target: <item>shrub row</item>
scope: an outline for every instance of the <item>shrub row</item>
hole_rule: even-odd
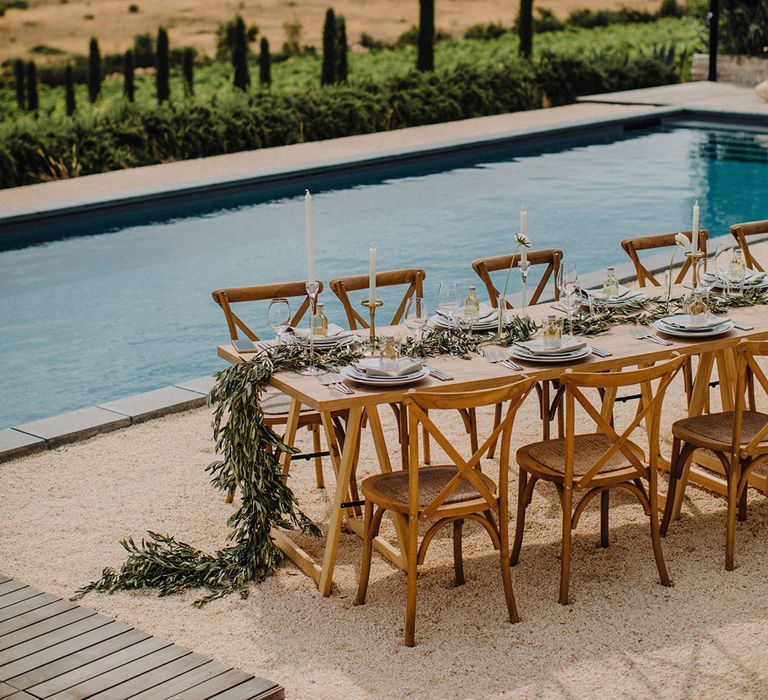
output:
[[[446,72],[430,74],[414,73],[381,83],[358,86],[338,86],[299,92],[234,94],[218,101],[156,106],[122,104],[118,109],[70,118],[37,120],[29,117],[0,126],[0,187],[6,188],[52,179],[171,161],[407,127],[568,103],[577,95],[677,82],[675,70],[649,57],[609,56],[589,59],[549,55],[534,64],[523,62],[490,66],[461,67]]]

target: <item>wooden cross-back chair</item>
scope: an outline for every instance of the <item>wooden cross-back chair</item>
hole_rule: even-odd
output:
[[[223,309],[231,340],[236,341],[239,337],[239,331],[252,341],[259,341],[258,335],[232,310],[232,305],[238,303],[266,301],[279,297],[292,298],[303,298],[290,321],[291,326],[297,326],[309,308],[309,299],[306,293],[306,283],[302,281],[216,289],[212,293],[213,300]],[[330,453],[321,449],[320,429],[322,424],[320,413],[312,410],[302,410],[299,419],[299,426],[305,426],[312,433],[313,445],[313,452],[309,454],[295,454],[292,459],[314,459],[317,488],[324,488],[322,458]],[[264,423],[269,426],[286,425],[288,418],[288,413],[290,406],[290,397],[269,386],[263,394],[261,402],[264,413]],[[232,502],[234,495],[234,489],[228,493],[227,501]],[[321,281],[318,295],[324,287]]]
[[[764,234],[768,234],[768,219],[761,221],[757,221],[734,224],[730,228],[731,233],[742,250],[746,266],[750,269],[762,272],[765,270],[752,255],[747,240],[748,237]]]
[[[768,414],[756,410],[755,384],[759,385],[764,395],[768,395],[768,378],[757,359],[768,355],[768,341],[741,341],[736,347],[736,370],[733,410],[686,418],[675,422],[672,427],[673,445],[670,473],[670,481],[661,529],[665,535],[672,519],[679,517],[694,451],[701,449],[710,450],[722,463],[727,485],[726,546],[725,569],[731,571],[734,567],[735,534],[737,513],[739,522],[746,519],[748,477],[756,467],[768,461]]]
[[[404,638],[405,646],[414,646],[415,640],[416,592],[418,568],[424,561],[428,547],[439,530],[452,523],[455,585],[464,584],[462,549],[462,525],[465,520],[474,520],[485,528],[495,548],[499,550],[503,588],[510,622],[518,622],[518,616],[512,588],[509,564],[508,507],[508,487],[511,434],[515,415],[533,385],[533,380],[521,377],[499,388],[457,393],[418,391],[407,396],[404,402],[408,409],[409,461],[407,470],[378,474],[363,480],[360,489],[365,499],[363,556],[356,605],[365,603],[371,564],[373,539],[377,536],[384,512],[391,511],[406,520],[407,599]],[[433,418],[437,410],[473,409],[501,402],[509,402],[505,417],[467,459],[455,448],[453,438],[434,423]],[[420,425],[445,452],[450,462],[443,465],[421,466],[419,462],[419,429]],[[482,472],[480,465],[493,443],[498,440],[501,446],[499,462],[498,483]],[[419,525],[432,522],[419,544]]]
[[[600,495],[601,545],[606,548],[609,543],[608,513],[610,488],[624,489],[636,497],[649,517],[653,551],[662,585],[671,585],[666,569],[661,548],[657,510],[657,474],[659,454],[659,426],[662,402],[668,386],[683,364],[684,358],[678,356],[649,368],[616,372],[584,373],[567,370],[561,381],[565,390],[565,437],[529,444],[518,449],[516,457],[520,470],[515,538],[511,558],[512,566],[518,562],[523,538],[526,511],[537,483],[543,480],[552,483],[558,492],[562,509],[562,546],[559,603],[568,604],[572,534],[585,508],[595,496]],[[617,389],[638,385],[643,389],[644,401],[623,430],[615,426],[613,410]],[[632,438],[643,428],[647,431],[649,453],[647,458],[642,449]],[[595,432],[576,432],[577,412],[580,419],[594,426]],[[602,399],[601,404],[593,403],[585,393],[584,389],[597,390]],[[649,482],[647,492],[643,482],[644,478]],[[659,381],[655,388],[650,384]]]
[[[402,319],[408,302],[413,296],[423,298],[423,283],[427,273],[423,269],[415,268],[376,272],[376,288],[392,286],[409,285],[388,324],[377,322],[377,325],[397,325]],[[348,293],[369,289],[369,276],[365,274],[333,279],[329,284],[330,288],[342,303],[348,322],[350,330],[354,330],[358,328],[369,328],[369,323],[365,316],[367,312],[362,313],[358,311]]]
[[[546,265],[536,289],[532,292],[528,303],[537,304],[551,278],[553,284],[553,297],[556,302],[559,298],[559,292],[556,282],[559,269],[562,263],[563,251],[556,249],[528,250],[527,259],[530,266],[539,266]],[[493,308],[498,308],[498,300],[503,292],[496,287],[490,273],[519,267],[522,254],[518,253],[479,259],[472,262],[472,267],[485,286],[488,294],[489,300]],[[511,304],[506,300],[507,307],[512,308]]]
[[[639,287],[644,287],[649,283],[654,286],[661,286],[661,282],[647,268],[642,262],[638,254],[641,251],[672,247],[676,245],[675,237],[678,232],[667,233],[629,238],[621,240],[621,246],[632,262],[634,266]],[[675,279],[675,284],[679,284],[683,281],[691,266],[691,259],[687,257],[681,257],[682,266]],[[708,232],[703,229],[699,231],[698,244],[698,250],[706,254],[707,248]],[[692,231],[681,231],[691,241]]]
[[[553,287],[553,297],[555,301],[559,300],[559,290],[557,286],[557,278],[563,259],[563,252],[558,249],[528,250],[527,259],[530,266],[546,266],[536,288],[531,295],[529,301],[532,305],[538,303],[551,278]],[[490,273],[509,270],[511,268],[519,268],[521,253],[511,254],[479,259],[472,262],[472,267],[485,286],[492,308],[498,308],[498,300],[504,292],[496,287]],[[551,421],[557,415],[559,422],[558,427],[562,432],[562,414],[559,410],[561,399],[558,382],[554,381],[537,384],[537,392],[539,396],[543,438],[549,438]],[[500,421],[502,406],[497,406],[495,410],[495,422]],[[550,398],[550,383],[555,387],[554,397]],[[506,308],[512,308],[511,303],[506,299]]]

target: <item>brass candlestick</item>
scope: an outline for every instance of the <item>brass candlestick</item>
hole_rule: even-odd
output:
[[[369,310],[370,320],[369,326],[370,348],[370,356],[375,357],[375,341],[376,337],[375,322],[375,317],[376,309],[383,305],[383,301],[377,299],[372,303],[368,300],[362,301],[362,305]]]
[[[692,285],[695,290],[698,285],[698,264],[699,260],[705,257],[705,252],[698,250],[694,251],[685,253],[685,256],[691,261],[692,273]]]

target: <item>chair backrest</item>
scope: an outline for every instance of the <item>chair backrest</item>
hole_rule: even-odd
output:
[[[579,488],[588,488],[591,482],[610,461],[614,456],[618,456],[636,471],[636,478],[643,477],[648,466],[657,466],[659,443],[659,425],[663,400],[668,386],[685,361],[684,357],[675,354],[672,359],[658,363],[649,368],[611,372],[582,372],[566,371],[561,379],[565,394],[565,457],[564,472],[565,484],[574,483]],[[585,413],[587,423],[595,426],[594,432],[608,437],[608,448],[590,459],[591,464],[581,466],[579,479],[574,479],[575,462],[574,458],[577,414],[581,418]],[[642,385],[647,391],[641,406],[624,428],[617,428],[613,408],[613,401],[619,388]],[[646,464],[627,443],[640,430],[643,423],[647,434],[649,452]],[[592,402],[583,389],[599,389],[603,400],[601,405]],[[653,388],[650,383],[657,380],[658,384]],[[590,431],[578,430],[581,435]]]
[[[306,292],[306,283],[302,281],[258,285],[243,287],[223,288],[212,291],[212,296],[214,300],[224,311],[231,339],[235,341],[238,337],[238,329],[244,333],[251,341],[258,341],[258,337],[248,326],[232,309],[232,303],[263,301],[278,297],[284,297],[288,298],[303,297],[303,301],[294,314],[290,322],[291,326],[296,326],[302,319],[309,307],[310,302]],[[323,285],[320,281],[318,295],[323,291]]]
[[[535,250],[526,252],[528,263],[533,266],[546,265],[538,284],[530,297],[529,304],[537,304],[551,277],[553,281],[554,293],[554,300],[559,300],[559,292],[556,283],[558,273],[563,257],[563,252],[557,249]],[[496,288],[491,277],[492,272],[519,267],[521,253],[515,253],[487,258],[479,259],[472,262],[472,268],[485,285],[491,304],[494,308],[498,307],[498,299],[502,291]],[[507,306],[511,309],[511,305],[507,300]]]
[[[535,380],[522,376],[498,388],[464,392],[441,392],[419,391],[407,395],[403,405],[408,409],[409,432],[409,511],[414,518],[418,510],[419,474],[419,427],[442,448],[459,472],[431,500],[422,511],[422,519],[432,518],[435,512],[464,481],[468,481],[483,497],[491,510],[498,513],[498,503],[480,474],[480,461],[499,439],[500,443],[498,495],[506,503],[508,485],[510,441],[513,423],[518,409],[535,384]],[[474,453],[466,459],[455,446],[455,435],[446,435],[433,420],[435,414],[428,411],[466,409],[497,405],[503,402],[509,402],[505,415]]]
[[[389,323],[384,325],[396,325],[400,322],[405,311],[408,300],[414,296],[423,298],[423,282],[426,277],[426,273],[423,269],[415,268],[410,268],[376,273],[376,287],[382,287],[408,285],[403,297]],[[333,279],[329,284],[330,288],[342,303],[347,317],[350,330],[369,327],[369,323],[363,315],[355,309],[349,293],[369,289],[369,275],[356,275],[348,277]]]
[[[675,238],[678,232],[666,233],[625,239],[621,241],[621,246],[630,258],[634,266],[639,286],[644,288],[648,282],[655,286],[661,286],[661,284],[655,277],[643,264],[638,256],[638,252],[648,250],[676,246]],[[675,280],[675,284],[682,283],[691,265],[691,258],[685,257],[682,261],[682,266]],[[706,254],[707,248],[708,232],[703,229],[699,231],[698,244],[698,249]],[[689,230],[681,232],[690,240],[693,233]]]
[[[734,401],[734,414],[732,444],[731,454],[737,459],[741,456],[752,456],[758,453],[768,453],[768,444],[763,444],[768,438],[768,422],[756,433],[742,449],[743,414],[745,410],[756,411],[755,380],[762,390],[764,395],[768,395],[768,379],[764,370],[758,362],[758,358],[768,356],[768,341],[753,341],[743,340],[736,346],[736,370],[737,374]]]
[[[768,219],[762,221],[758,221],[735,224],[730,227],[731,234],[736,240],[743,252],[745,262],[748,268],[760,271],[764,271],[763,267],[755,260],[750,251],[747,241],[747,237],[762,234],[768,234]]]

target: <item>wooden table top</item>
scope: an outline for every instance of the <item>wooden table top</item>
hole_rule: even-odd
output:
[[[333,411],[374,404],[397,402],[409,391],[428,388],[437,391],[467,391],[499,386],[522,374],[496,364],[491,364],[479,355],[473,355],[470,360],[449,356],[429,358],[425,362],[431,367],[446,372],[455,378],[451,381],[444,382],[428,377],[418,383],[388,388],[369,387],[346,381],[355,394],[346,396],[320,384],[315,377],[298,375],[294,372],[279,372],[274,374],[271,380],[272,385],[315,410]],[[672,346],[660,346],[648,340],[638,340],[631,336],[631,325],[617,325],[604,334],[589,337],[590,344],[613,354],[609,357],[590,356],[574,362],[543,365],[513,358],[522,367],[525,375],[541,380],[559,378],[567,369],[595,371],[602,371],[663,360],[674,353],[696,355],[731,347],[743,338],[768,339],[768,309],[764,306],[729,309],[728,318],[753,326],[753,330],[745,331],[736,329],[712,338],[688,340],[663,335],[659,336],[672,342]],[[218,355],[229,362],[236,363],[251,360],[255,354],[239,354],[230,343],[217,347]],[[538,322],[552,312],[551,303],[528,307],[528,314]],[[657,288],[644,289],[649,296],[660,293]],[[676,287],[673,293],[678,295],[689,291],[682,287]],[[368,330],[359,333],[367,336]]]

